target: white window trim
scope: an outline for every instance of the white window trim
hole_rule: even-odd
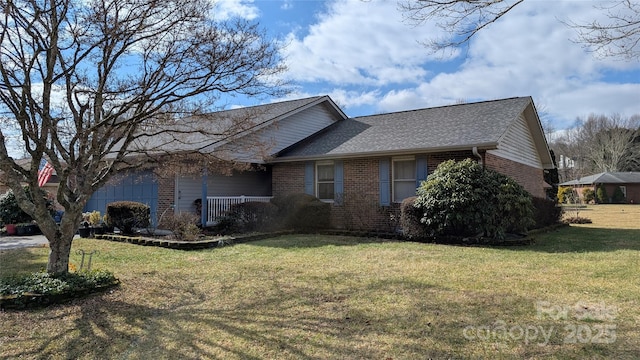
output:
[[[396,201],[395,190],[395,181],[396,183],[395,174],[395,162],[406,161],[414,161],[414,167],[416,166],[415,162],[416,160],[415,156],[402,156],[398,157],[393,157],[391,163],[391,203],[399,203],[402,201]],[[413,181],[415,184],[417,174],[414,168],[414,177]],[[399,181],[403,181],[407,182],[412,179],[399,179]]]
[[[322,183],[331,183],[335,186],[335,167],[334,170],[334,176],[333,181],[329,182],[330,181],[326,181],[320,182],[318,179],[319,170],[318,172],[318,166],[326,166],[328,165],[335,166],[335,165],[334,161],[330,160],[324,160],[322,161],[316,161],[315,166],[314,183],[315,181],[315,196],[323,202],[332,203],[334,202],[334,199],[321,199],[319,195],[319,184]]]

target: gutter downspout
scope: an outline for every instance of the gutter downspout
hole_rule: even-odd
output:
[[[478,152],[478,150],[477,146],[474,146],[472,149],[472,151],[473,155],[477,157],[478,159],[479,164],[484,168],[484,163],[482,155]]]

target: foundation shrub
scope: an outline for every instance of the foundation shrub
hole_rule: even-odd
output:
[[[186,241],[194,241],[199,239],[202,232],[198,225],[201,219],[197,214],[189,212],[182,212],[175,214],[166,214],[159,225],[160,228],[172,231],[171,236],[177,240]]]
[[[277,212],[277,208],[273,203],[257,202],[247,202],[233,205],[232,205],[221,221],[225,228],[225,233],[238,233],[256,231],[266,231],[276,229],[275,222]]]
[[[414,205],[424,214],[421,220],[428,236],[482,236],[499,239],[512,232],[524,232],[534,224],[531,197],[514,179],[489,169],[485,169],[471,158],[458,162],[451,160],[441,163],[438,167],[418,189],[418,195]]]
[[[292,195],[279,196],[275,197],[270,201],[278,208],[277,215],[281,222],[281,226],[288,229],[301,230],[326,229],[330,227],[331,205],[320,200],[312,195],[304,194],[290,194]]]
[[[118,228],[124,234],[133,234],[136,228],[147,228],[150,224],[150,207],[142,203],[130,201],[118,201],[107,204],[106,210],[110,225]]]
[[[404,235],[407,239],[418,240],[428,237],[424,226],[421,221],[423,214],[420,208],[414,206],[417,197],[413,196],[403,200],[401,204],[400,225]]]
[[[549,226],[560,223],[562,219],[563,209],[553,200],[536,197],[532,198],[532,202],[534,209],[534,219],[535,223],[534,228],[541,228]]]

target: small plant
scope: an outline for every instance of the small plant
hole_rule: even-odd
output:
[[[177,240],[186,241],[194,241],[199,239],[202,232],[198,225],[200,219],[198,215],[188,212],[181,212],[176,214],[170,213],[162,218],[159,227],[172,231],[172,237]]]
[[[10,307],[17,308],[46,305],[104,289],[119,284],[113,273],[105,270],[92,270],[68,273],[63,275],[57,276],[44,272],[33,273],[26,276],[14,277],[4,279],[0,279],[0,307]]]
[[[96,226],[100,225],[102,221],[102,217],[100,211],[96,211],[98,210],[94,211],[93,211],[88,214],[88,221],[92,226]]]
[[[588,218],[577,216],[573,216],[575,217],[569,217],[564,220],[565,223],[572,224],[588,224],[592,223],[592,220]]]

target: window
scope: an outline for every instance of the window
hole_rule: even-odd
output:
[[[327,200],[332,201],[334,200],[334,187],[335,183],[334,162],[317,162],[316,165],[316,195],[319,199],[327,201]]]
[[[416,163],[413,157],[401,158],[393,159],[393,166],[392,170],[393,174],[393,202],[400,202],[408,197],[415,196],[416,192]]]
[[[626,199],[627,195],[626,186],[619,186],[623,194],[625,199]]]

